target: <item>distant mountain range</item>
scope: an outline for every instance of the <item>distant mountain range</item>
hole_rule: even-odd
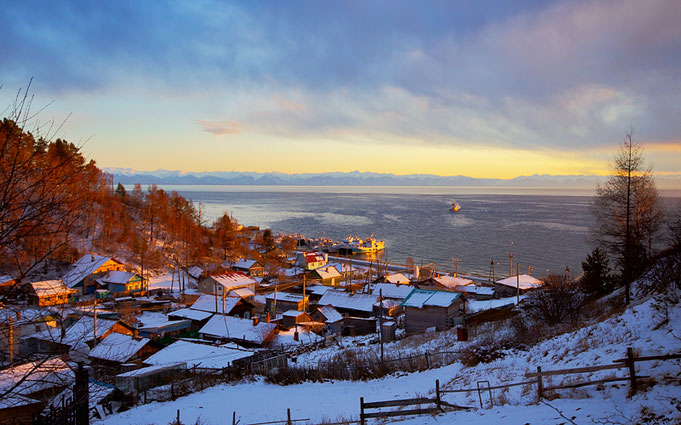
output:
[[[113,174],[115,183],[130,184],[187,185],[289,185],[312,186],[467,186],[550,187],[593,188],[603,177],[580,175],[557,176],[553,175],[540,175],[524,176],[508,179],[475,178],[464,176],[441,176],[429,174],[398,175],[389,173],[358,172],[341,172],[288,174],[275,172],[265,173],[228,171],[229,172],[185,172],[168,170],[142,171],[120,168],[109,168],[104,170]]]
[[[593,189],[605,177],[589,175],[541,175],[521,176],[509,179],[476,178],[464,176],[442,176],[427,174],[398,175],[390,173],[358,172],[360,171],[344,172],[312,173],[289,174],[276,172],[263,173],[230,171],[192,172],[185,172],[174,170],[137,171],[125,168],[104,168],[108,172],[113,174],[115,182],[125,184],[190,185],[288,185],[311,186],[465,186],[488,187],[548,187]],[[659,188],[681,188],[681,175],[659,176],[656,180]]]

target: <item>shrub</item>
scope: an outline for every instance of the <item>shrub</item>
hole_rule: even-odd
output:
[[[585,299],[584,294],[580,291],[575,282],[561,275],[549,274],[546,279],[546,283],[542,289],[533,292],[526,298],[526,308],[528,312],[533,318],[549,325],[556,325],[562,323],[568,323],[575,324],[579,317],[584,304]]]

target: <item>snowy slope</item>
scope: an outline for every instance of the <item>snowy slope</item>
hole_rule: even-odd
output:
[[[488,380],[491,385],[525,381],[524,373],[541,366],[543,370],[610,364],[613,360],[624,357],[627,346],[631,346],[641,355],[664,354],[681,351],[681,330],[681,314],[679,306],[659,309],[656,300],[648,300],[602,322],[552,338],[524,351],[509,351],[504,358],[474,367],[465,367],[459,363],[437,369],[362,382],[333,382],[280,386],[260,381],[214,387],[173,402],[148,404],[106,419],[104,423],[126,423],[133,424],[168,423],[175,417],[177,408],[181,410],[183,422],[192,423],[199,417],[207,424],[224,423],[234,410],[242,424],[285,419],[287,407],[291,409],[293,418],[308,418],[314,423],[342,418],[357,420],[359,412],[359,397],[363,396],[367,402],[432,395],[436,378],[447,389],[476,387],[477,381]],[[407,424],[473,423],[478,424],[556,424],[571,423],[560,414],[579,424],[604,423],[680,423],[681,415],[681,388],[678,384],[681,373],[681,361],[637,363],[638,374],[656,377],[657,384],[627,399],[628,384],[585,387],[547,395],[548,404],[536,403],[536,386],[527,385],[504,390],[494,390],[492,398],[496,407],[490,408],[488,395],[482,395],[486,409],[479,409],[478,393],[445,394],[442,399],[454,404],[478,408],[468,412],[450,412],[434,416],[423,416],[392,419]],[[546,385],[627,374],[610,370],[581,375],[558,376],[544,379]],[[655,416],[671,420],[654,422],[650,418]]]

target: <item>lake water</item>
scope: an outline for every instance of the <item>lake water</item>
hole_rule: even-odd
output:
[[[207,217],[212,220],[225,212],[232,213],[241,224],[268,227],[280,232],[300,233],[310,237],[324,236],[339,240],[351,234],[362,237],[374,234],[376,238],[386,241],[386,255],[390,262],[403,262],[411,255],[416,264],[434,262],[442,269],[451,270],[453,257],[460,259],[459,272],[488,276],[492,258],[497,264],[496,275],[506,276],[509,272],[509,253],[512,247],[515,262],[519,263],[521,272],[527,272],[530,265],[533,275],[542,276],[548,271],[562,273],[568,265],[575,275],[581,272],[580,263],[592,248],[588,232],[593,222],[589,209],[592,192],[554,189],[443,187],[317,187],[285,186],[163,186],[163,190],[176,190],[184,196],[202,204]],[[461,210],[455,214],[448,210],[453,200],[460,204]]]

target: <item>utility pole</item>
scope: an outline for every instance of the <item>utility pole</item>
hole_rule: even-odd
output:
[[[519,265],[517,262],[516,267],[517,286],[517,295],[516,293],[517,299],[517,304],[519,304],[520,289],[519,286]]]
[[[513,260],[514,256],[512,248],[514,243],[512,240],[510,243],[509,262],[510,260],[509,276],[512,276],[513,274]]]
[[[96,306],[97,308],[97,303],[96,292],[93,306],[94,318],[94,338],[93,347],[97,345],[97,313]]]
[[[303,279],[303,310],[305,313],[306,309],[306,277],[304,274]]]
[[[528,264],[528,275],[531,275],[532,268],[531,265]]]
[[[461,260],[458,258],[453,258],[452,261],[453,265],[453,269],[455,268],[454,276],[457,277],[458,277],[459,269],[459,264]]]
[[[490,265],[490,274],[492,278],[492,283],[496,282],[495,275],[495,263],[493,259],[492,258]]]
[[[14,332],[13,329],[14,325],[13,322],[12,312],[10,312],[9,317],[9,349],[10,367],[14,366],[13,365],[14,349],[14,340],[13,336]]]
[[[382,365],[384,361],[383,330],[383,306],[382,289],[380,289],[379,292],[380,311],[379,312],[379,335],[380,341],[381,359],[381,363]]]

